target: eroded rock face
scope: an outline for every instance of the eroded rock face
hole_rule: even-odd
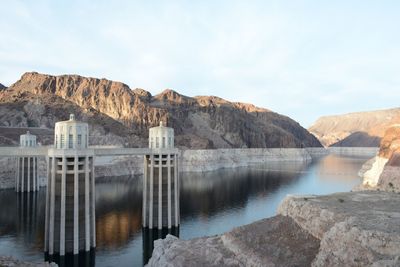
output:
[[[400,125],[395,125],[387,130],[382,140],[378,155],[373,159],[364,165],[361,172],[363,179],[363,184],[355,189],[358,190],[380,190],[394,192],[400,192]]]
[[[292,218],[301,228],[305,229],[311,234],[321,240],[319,251],[312,265],[317,266],[398,266],[400,262],[400,195],[395,193],[368,191],[362,192],[337,193],[325,196],[287,196],[278,209],[278,213]]]
[[[0,124],[8,126],[33,125],[45,125],[50,128],[56,118],[60,117],[62,110],[55,110],[55,118],[47,110],[54,108],[51,99],[55,99],[59,105],[65,105],[64,110],[71,106],[79,112],[82,118],[88,113],[96,113],[103,118],[88,116],[89,123],[99,124],[105,128],[110,128],[111,120],[121,125],[117,131],[109,130],[119,136],[125,138],[128,133],[138,139],[146,139],[148,134],[148,128],[159,124],[161,120],[166,122],[175,129],[176,143],[180,148],[247,148],[284,147],[321,147],[319,141],[296,122],[289,118],[262,108],[249,104],[230,102],[220,98],[211,96],[188,97],[168,89],[157,95],[153,96],[148,92],[142,89],[132,90],[125,84],[104,79],[89,78],[76,75],[51,76],[32,72],[23,74],[20,80],[15,83],[0,95],[0,106],[3,110],[0,120]]]
[[[232,231],[219,236],[200,238],[189,240],[181,240],[175,237],[169,235],[166,239],[155,241],[155,246],[152,257],[147,266],[261,266],[309,266],[317,253],[319,246],[319,241],[297,225],[292,219],[279,216],[273,218],[261,220],[251,224],[233,229]]]
[[[360,192],[339,193],[323,196],[287,196],[279,207],[277,216],[236,228],[222,235],[185,240],[181,240],[171,236],[163,240],[156,241],[152,257],[147,266],[319,266],[400,266],[400,194],[385,192],[366,191]]]

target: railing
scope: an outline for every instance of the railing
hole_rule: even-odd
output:
[[[85,151],[89,150],[93,152],[95,156],[113,156],[146,155],[173,154],[178,154],[179,152],[178,148],[160,149],[138,148],[112,148],[90,147],[86,149],[56,149],[52,146],[25,147],[18,147],[0,147],[0,157],[6,157],[29,156],[47,156],[49,152],[53,154],[74,155],[80,151]]]

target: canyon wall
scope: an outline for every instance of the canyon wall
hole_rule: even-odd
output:
[[[385,131],[392,125],[400,122],[400,108],[396,108],[392,109],[380,110],[375,111],[359,112],[340,115],[325,116],[318,119],[308,130],[317,137],[324,146],[345,147],[379,147],[380,141],[384,135]]]
[[[378,190],[400,192],[400,125],[394,125],[386,131],[381,143],[378,154],[373,158],[364,164],[359,174],[363,177],[363,183],[354,190]]]

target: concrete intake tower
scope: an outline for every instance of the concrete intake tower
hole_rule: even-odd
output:
[[[142,213],[143,221],[142,223],[144,228],[154,229],[155,228],[161,229],[166,228],[178,227],[180,218],[179,211],[179,183],[178,160],[178,152],[174,147],[174,132],[173,128],[165,127],[161,121],[160,126],[156,127],[150,128],[149,133],[149,147],[152,152],[144,156],[143,200],[143,209]]]
[[[74,115],[71,114],[68,121],[57,122],[55,125],[55,142],[54,147],[48,150],[47,168],[48,172],[48,181],[46,197],[45,242],[45,250],[46,254],[63,256],[67,254],[79,254],[79,252],[87,252],[96,246],[95,229],[95,196],[94,157],[94,150],[88,148],[89,135],[88,124],[76,121]]]
[[[16,170],[15,191],[17,192],[30,192],[39,190],[38,175],[38,171],[37,156],[21,156],[17,158],[16,162],[17,172]],[[22,149],[28,147],[37,147],[37,140],[36,136],[32,134],[28,131],[27,133],[20,136],[20,146]]]

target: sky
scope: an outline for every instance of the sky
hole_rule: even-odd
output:
[[[33,71],[55,75],[72,74],[109,79],[124,82],[132,88],[143,88],[156,95],[168,87],[188,96],[213,95],[232,101],[251,103],[291,117],[305,127],[309,126],[320,116],[351,112],[400,107],[400,1],[339,0],[335,1],[319,0],[237,1],[233,0],[193,1],[73,1],[17,1],[0,0],[0,82],[8,86],[17,81],[24,72]]]

